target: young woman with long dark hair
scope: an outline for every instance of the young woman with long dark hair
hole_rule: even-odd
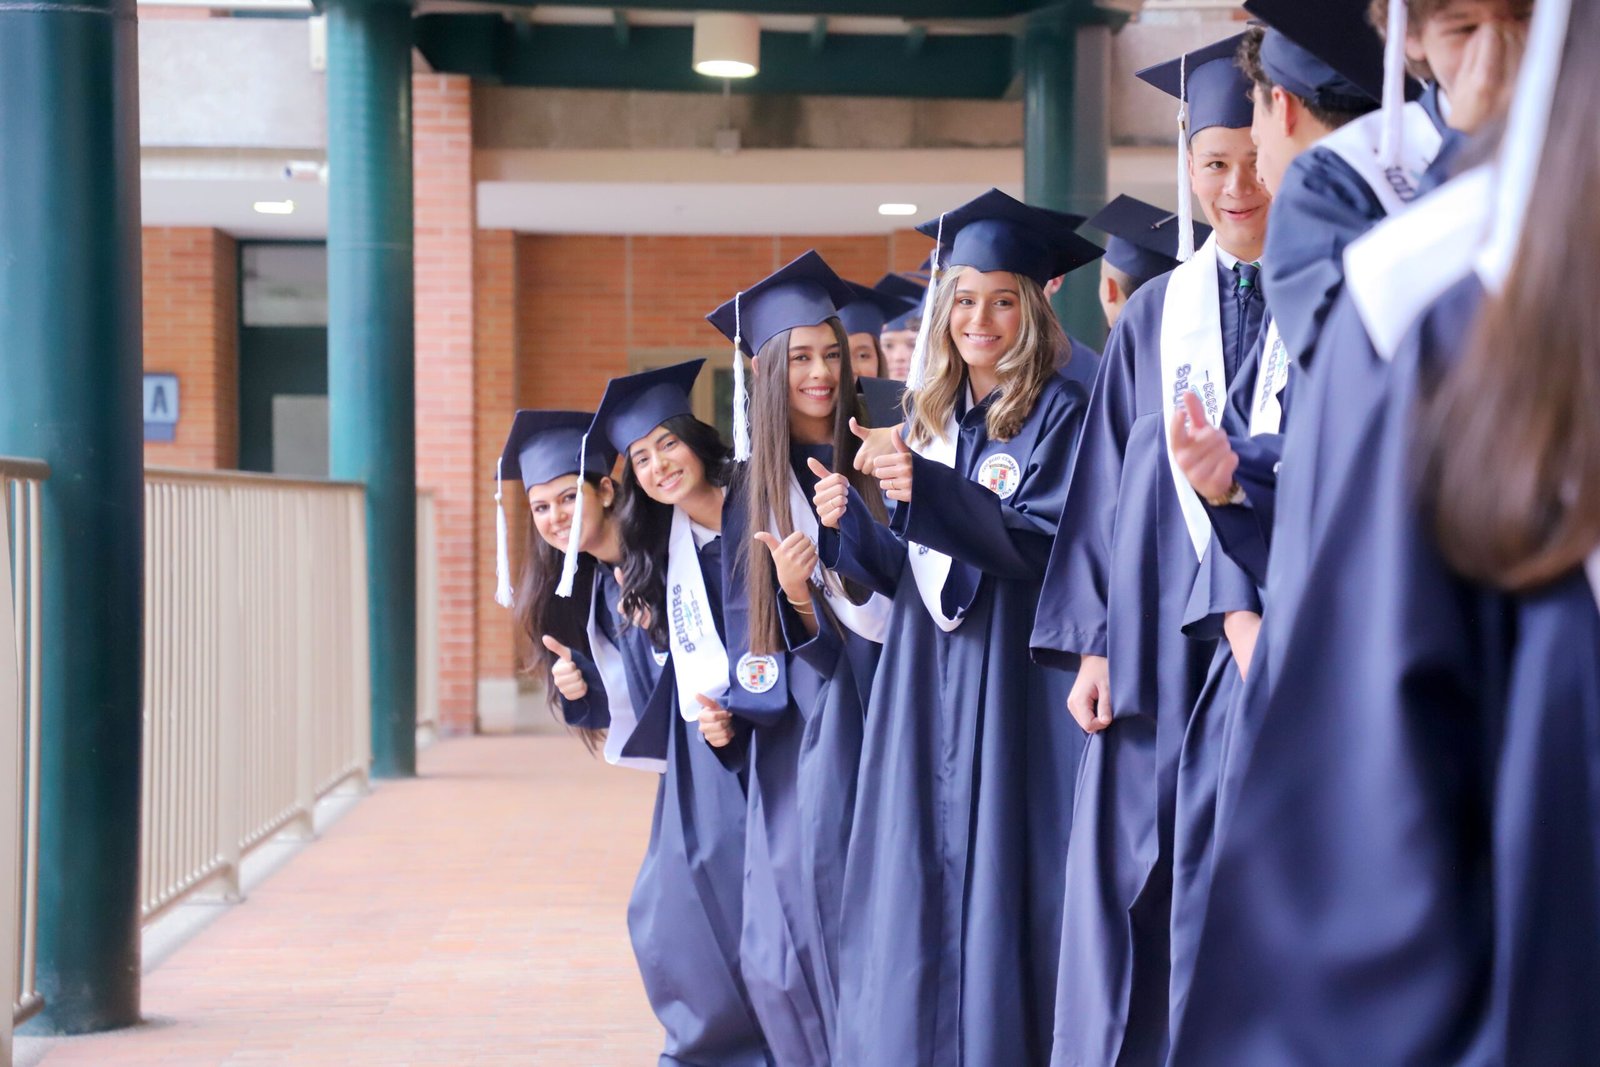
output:
[[[1346,291],[1334,307],[1289,427],[1262,641],[1266,697],[1233,750],[1219,805],[1212,884],[1188,1008],[1175,1035],[1172,1062],[1266,1064],[1314,1058],[1327,1063],[1587,1063],[1600,1047],[1600,1023],[1580,992],[1600,986],[1600,298],[1600,135],[1591,104],[1600,87],[1600,5],[1539,0],[1499,160],[1458,177],[1348,249]]]
[[[769,1044],[781,1064],[822,1066],[831,1063],[840,888],[857,775],[865,704],[887,616],[887,601],[820,569],[816,555],[817,522],[809,501],[815,478],[806,461],[850,460],[857,442],[849,425],[858,408],[845,331],[836,308],[859,296],[810,251],[714,311],[708,319],[753,360],[749,407],[750,457],[733,478],[724,529],[733,553],[726,591],[727,641],[735,666],[728,704],[741,733],[749,732],[750,780],[743,964]]]
[[[995,190],[922,228],[940,240],[943,267],[933,301],[925,364],[907,397],[906,440],[870,469],[895,506],[891,532],[872,522],[863,495],[838,474],[822,478],[815,497],[825,564],[893,599],[891,618],[872,693],[844,880],[838,1062],[857,1064],[1040,1064],[1049,1058],[1065,855],[1083,734],[1062,709],[1073,675],[1031,662],[1028,638],[1087,400],[1083,389],[1055,372],[1062,333],[1042,291],[1043,283],[1099,256],[1100,250],[1072,233],[1079,219],[1023,205]]]
[[[653,907],[636,892],[629,920],[660,947],[645,983],[652,1002],[668,1029],[662,1064],[767,1065],[771,1062],[740,970],[745,794],[742,778],[726,772],[705,741],[726,741],[728,713],[710,710],[728,679],[725,655],[718,666],[714,647],[714,620],[720,613],[720,518],[728,452],[715,430],[692,417],[689,395],[703,360],[611,380],[588,432],[588,447],[612,448],[624,455],[615,518],[619,529],[621,584],[616,603],[627,633],[669,656],[623,755],[660,760],[664,769],[654,825],[655,848],[639,880],[676,904],[672,909]],[[715,685],[701,685],[708,656]]]

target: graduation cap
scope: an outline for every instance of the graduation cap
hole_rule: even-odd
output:
[[[1074,232],[1085,221],[1083,217],[1027,205],[995,188],[915,228],[936,241],[933,257],[934,281],[930,281],[907,385],[913,390],[921,388],[932,303],[938,273],[956,264],[984,272],[1005,271],[1024,276],[1041,285],[1101,257],[1103,249]]]
[[[904,419],[902,403],[906,388],[906,383],[891,379],[879,377],[857,379],[858,390],[865,403],[868,426],[875,428],[894,427]]]
[[[1366,18],[1367,0],[1319,0],[1316,4],[1299,0],[1246,0],[1245,9],[1266,23],[1267,30],[1260,47],[1261,66],[1276,83],[1315,106],[1352,113],[1364,113],[1377,107],[1383,95],[1384,44]]]
[[[904,274],[892,273],[883,276],[873,287],[876,291],[892,296],[896,296],[916,302],[921,302],[927,288],[927,278],[918,279]]]
[[[1088,221],[1089,225],[1110,235],[1105,254],[1105,261],[1130,276],[1138,286],[1177,267],[1179,238],[1178,215],[1129,196],[1120,195]],[[1203,223],[1195,223],[1193,240],[1200,244],[1209,236],[1210,228]]]
[[[510,575],[507,522],[503,504],[503,480],[520,478],[526,490],[566,475],[586,472],[604,476],[609,474],[617,453],[606,446],[585,449],[583,441],[593,416],[585,412],[549,410],[521,410],[516,413],[496,469],[496,602],[510,608],[513,598]],[[581,524],[575,517],[574,530]]]
[[[920,288],[915,297],[893,295],[857,283],[845,282],[854,295],[853,299],[839,308],[838,313],[847,335],[869,333],[875,336],[882,332],[887,322],[913,312],[919,307]]]
[[[707,320],[734,343],[734,378],[733,415],[735,460],[744,461],[750,457],[747,397],[741,353],[753,356],[772,338],[793,327],[816,325],[837,316],[839,308],[855,299],[856,295],[814,250],[810,250],[706,315]]]
[[[680,415],[692,414],[691,392],[706,360],[702,358],[611,379],[608,383],[588,432],[591,437],[597,432],[620,454],[667,420]]]
[[[1136,71],[1136,77],[1180,100],[1178,119],[1178,204],[1179,262],[1186,261],[1194,252],[1191,184],[1188,153],[1190,140],[1200,131],[1215,126],[1235,129],[1250,128],[1253,119],[1252,86],[1235,61],[1243,34],[1237,34],[1177,58]]]

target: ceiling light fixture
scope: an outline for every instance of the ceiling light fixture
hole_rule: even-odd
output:
[[[760,25],[756,16],[733,13],[702,13],[695,16],[693,34],[693,69],[702,75],[725,78],[747,78],[759,73]]]
[[[293,213],[295,208],[294,200],[285,200],[281,201],[258,201],[253,204],[254,211],[261,214],[276,215],[288,215]]]
[[[885,216],[908,216],[915,215],[918,210],[917,205],[906,203],[881,203],[878,208],[878,214]]]

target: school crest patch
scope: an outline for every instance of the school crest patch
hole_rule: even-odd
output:
[[[1017,460],[1008,454],[999,453],[987,458],[980,467],[977,481],[1003,499],[1007,499],[1016,492],[1020,482],[1021,471]]]
[[[741,686],[751,693],[760,694],[768,692],[777,684],[779,673],[779,666],[775,656],[746,653],[739,660],[736,667],[736,676]]]

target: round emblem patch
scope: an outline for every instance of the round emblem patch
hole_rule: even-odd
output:
[[[661,650],[652,650],[652,657],[658,667],[664,667],[668,661],[669,655],[667,651]]]
[[[775,656],[747,653],[737,662],[736,673],[739,682],[747,691],[758,694],[766,693],[777,684],[779,673],[779,666]]]
[[[1007,499],[1016,492],[1020,482],[1021,471],[1017,460],[1008,454],[1000,453],[987,458],[979,469],[978,482],[995,493],[1002,499]]]

